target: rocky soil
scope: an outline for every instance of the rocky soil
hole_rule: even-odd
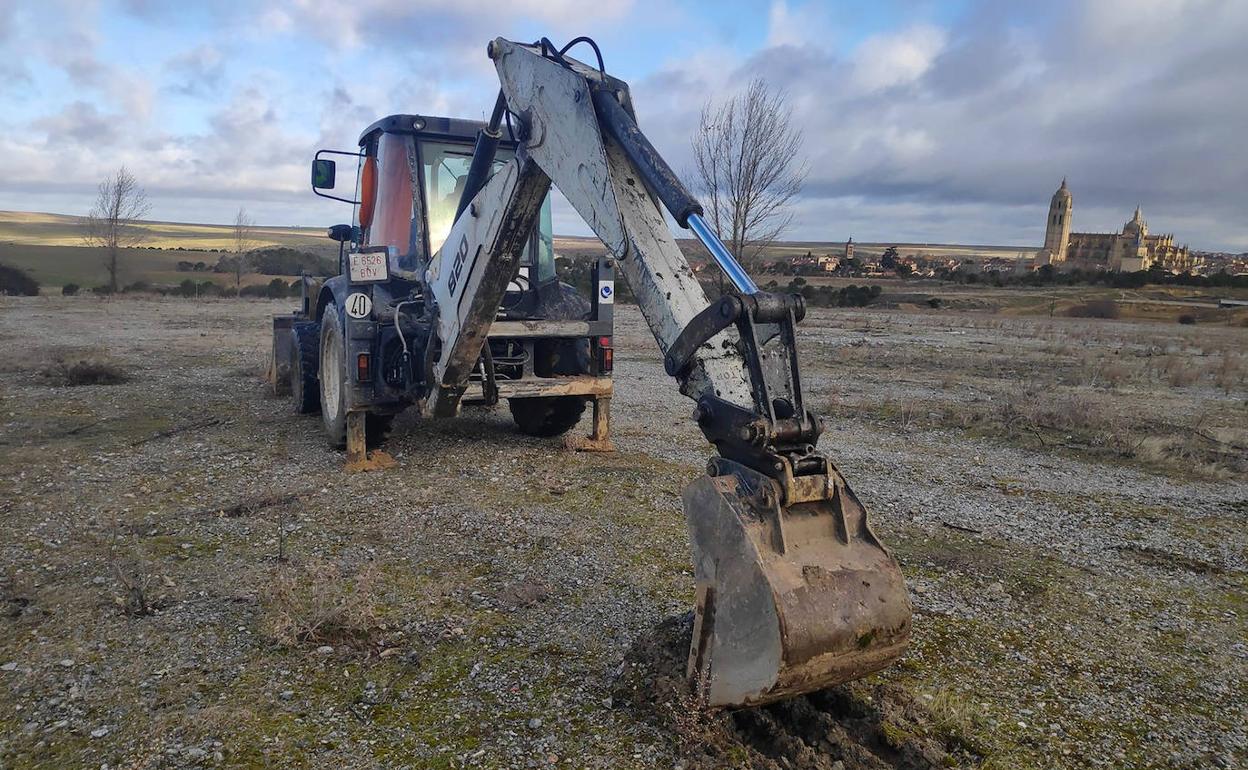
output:
[[[515,433],[505,410],[475,410],[444,424],[400,417],[388,445],[398,469],[348,476],[313,418],[296,416],[261,383],[269,315],[287,303],[42,297],[0,299],[0,562],[0,767],[609,767],[613,768],[1240,767],[1248,765],[1248,485],[1241,469],[1248,391],[1237,369],[1248,349],[1245,328],[1016,318],[936,312],[815,311],[802,327],[807,390],[832,418],[822,444],[872,511],[877,530],[903,563],[916,608],[912,648],[898,665],[865,681],[765,708],[704,715],[691,707],[678,679],[693,590],[679,492],[702,469],[708,453],[634,309],[619,309],[614,455],[581,454]],[[121,384],[68,387],[49,374],[53,360],[90,354],[119,366],[131,378]],[[1088,419],[1052,426],[1023,407],[1058,394]]]

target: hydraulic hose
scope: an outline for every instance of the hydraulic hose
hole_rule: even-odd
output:
[[[505,96],[500,88],[490,120],[478,133],[471,163],[464,188],[456,210],[455,218],[456,222],[472,200],[484,185],[491,173],[498,146],[502,136],[501,129],[502,120],[507,108]]]

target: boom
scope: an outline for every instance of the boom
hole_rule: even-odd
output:
[[[547,40],[527,46],[498,38],[488,45],[502,86],[493,117],[481,134],[458,216],[440,253],[431,262],[428,279],[436,305],[437,343],[429,345],[430,407],[435,415],[454,414],[508,281],[514,277],[525,238],[553,182],[616,258],[681,392],[696,401],[695,420],[718,454],[683,495],[694,557],[698,604],[688,672],[705,702],[712,705],[741,705],[774,700],[861,676],[884,666],[901,654],[908,639],[911,610],[899,567],[869,528],[866,512],[838,471],[815,447],[823,425],[803,402],[796,348],[796,325],[806,313],[801,296],[762,293],[701,219],[702,210],[637,126],[627,84],[556,50]],[[738,290],[710,304],[670,231],[659,202],[682,227],[692,229]],[[486,181],[505,118],[520,144],[515,158]]]

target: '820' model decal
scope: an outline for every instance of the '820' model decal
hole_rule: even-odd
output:
[[[466,233],[461,238],[459,245],[456,252],[450,275],[448,279],[448,290],[452,298],[455,294],[469,249]]]

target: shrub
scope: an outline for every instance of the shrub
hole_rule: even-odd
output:
[[[927,300],[927,304],[930,308],[934,309],[938,309],[942,306],[943,302],[941,298],[937,297],[932,297]]]
[[[285,247],[273,247],[248,252],[245,256],[245,272],[250,272],[269,275],[298,275],[302,273],[318,276],[331,276],[337,273],[336,260],[327,259],[314,254]],[[239,257],[235,254],[227,254],[220,257],[211,270],[220,273],[235,273]]]
[[[106,285],[98,285],[92,289],[93,294],[101,295],[105,296],[113,294],[113,290],[110,286]]]
[[[285,280],[278,278],[274,278],[268,284],[262,285],[255,285],[243,287],[240,292],[240,296],[247,297],[272,298],[282,298],[288,295],[288,286]]]
[[[151,286],[146,280],[138,280],[124,287],[122,290],[125,293],[147,292],[151,291]]]
[[[1197,323],[1197,320],[1195,316],[1191,314],[1182,314],[1177,319],[1179,324],[1184,325],[1193,325]]]
[[[1072,307],[1068,312],[1069,317],[1108,319],[1118,319],[1121,315],[1121,309],[1114,300],[1094,300]]]
[[[0,265],[0,295],[25,296],[37,296],[39,292],[39,284],[23,270],[5,265]]]
[[[111,385],[127,382],[130,378],[123,368],[106,358],[97,356],[83,356],[79,357],[59,359],[42,371],[43,376],[54,384],[66,386]]]
[[[267,585],[263,599],[264,613],[262,624],[265,635],[281,646],[366,643],[379,629],[380,619],[374,587],[376,580],[374,572],[367,568],[348,578],[336,564],[312,563],[299,568],[283,568]]]
[[[80,288],[77,284],[70,282],[72,283],[66,283],[62,288],[62,296],[74,296],[78,294]]]

